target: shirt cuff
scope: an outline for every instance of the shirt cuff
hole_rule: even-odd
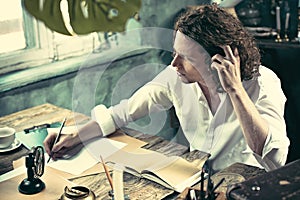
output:
[[[269,129],[269,132],[265,142],[263,151],[261,156],[252,151],[250,147],[247,144],[247,149],[243,152],[246,153],[252,153],[257,162],[267,171],[270,171],[278,168],[284,165],[286,161],[287,157],[288,148],[287,147],[286,141],[283,141],[280,143],[274,139],[271,131]]]
[[[264,146],[262,154],[262,159],[264,159],[266,155],[267,155],[274,149],[282,149],[286,150],[285,154],[289,153],[288,152],[289,140],[288,141],[287,137],[280,137],[282,138],[276,137],[276,130],[274,130],[272,131],[270,127],[269,129],[268,135],[267,137]]]
[[[116,129],[113,118],[112,117],[109,110],[103,105],[98,105],[92,109],[91,115],[92,119],[96,121],[99,125],[103,134],[103,136],[106,136],[114,132]]]

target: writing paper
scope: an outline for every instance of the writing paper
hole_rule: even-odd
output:
[[[100,154],[104,159],[106,158],[118,151],[122,148],[126,146],[126,144],[124,143],[119,142],[106,138],[102,138],[100,139],[94,140],[94,141],[90,143],[85,145],[81,151],[77,154],[69,159],[63,159],[55,161],[51,160],[48,164],[50,167],[63,171],[76,175],[78,175],[82,173],[86,170],[92,167],[97,164],[100,160]],[[45,160],[47,160],[48,155],[47,154]]]

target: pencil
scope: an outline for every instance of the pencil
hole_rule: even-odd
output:
[[[108,180],[112,190],[113,190],[113,184],[112,179],[106,166],[101,155],[100,154],[101,161],[106,174]]]
[[[58,133],[53,144],[52,149],[54,145],[58,142],[62,132],[62,130],[65,124],[66,120],[66,119],[65,117],[61,125]],[[51,149],[50,155],[47,162],[48,164],[50,160],[51,160],[53,152],[52,151]]]

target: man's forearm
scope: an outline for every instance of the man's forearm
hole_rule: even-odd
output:
[[[102,131],[97,122],[93,120],[92,120],[88,122],[83,126],[78,129],[79,136],[78,140],[79,139],[82,141],[80,142],[84,142],[97,137],[102,137],[103,135]]]
[[[242,130],[248,144],[251,149],[257,154],[261,156],[263,151],[264,144],[268,134],[268,125],[266,121],[261,117],[258,111],[246,92],[243,87],[235,92],[228,93],[232,103],[233,107],[241,125]]]

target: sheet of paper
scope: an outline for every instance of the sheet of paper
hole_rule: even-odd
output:
[[[69,159],[53,161],[52,159],[48,164],[48,166],[63,171],[76,175],[80,175],[82,173],[86,170],[97,164],[100,160],[100,155],[105,159],[121,149],[127,145],[127,144],[109,139],[107,138],[102,138],[94,141],[90,143],[85,145],[83,149],[77,154],[73,157]],[[46,156],[45,160],[48,160],[48,156]]]
[[[15,177],[21,174],[26,173],[27,170],[25,166],[21,166],[17,168],[4,174],[0,176],[0,183],[7,180]]]
[[[114,154],[106,159],[106,161],[109,161],[108,165],[111,165],[111,163],[116,163],[121,164],[127,167],[129,167],[136,170],[137,172],[141,173],[143,170],[156,163],[164,161],[167,157],[167,156],[157,152],[145,149],[139,148],[140,149],[136,149],[133,151],[129,151],[123,150],[125,151],[119,151]]]
[[[45,172],[40,179],[45,183],[46,187],[45,189],[40,192],[36,194],[30,195],[23,194],[18,191],[19,184],[26,178],[27,178],[27,175],[25,165],[23,173],[0,183],[0,192],[1,196],[0,198],[4,200],[38,200],[51,199],[49,200],[59,199],[63,193],[66,186],[71,187],[75,184],[58,175],[53,171],[53,169],[47,167],[45,168]]]

